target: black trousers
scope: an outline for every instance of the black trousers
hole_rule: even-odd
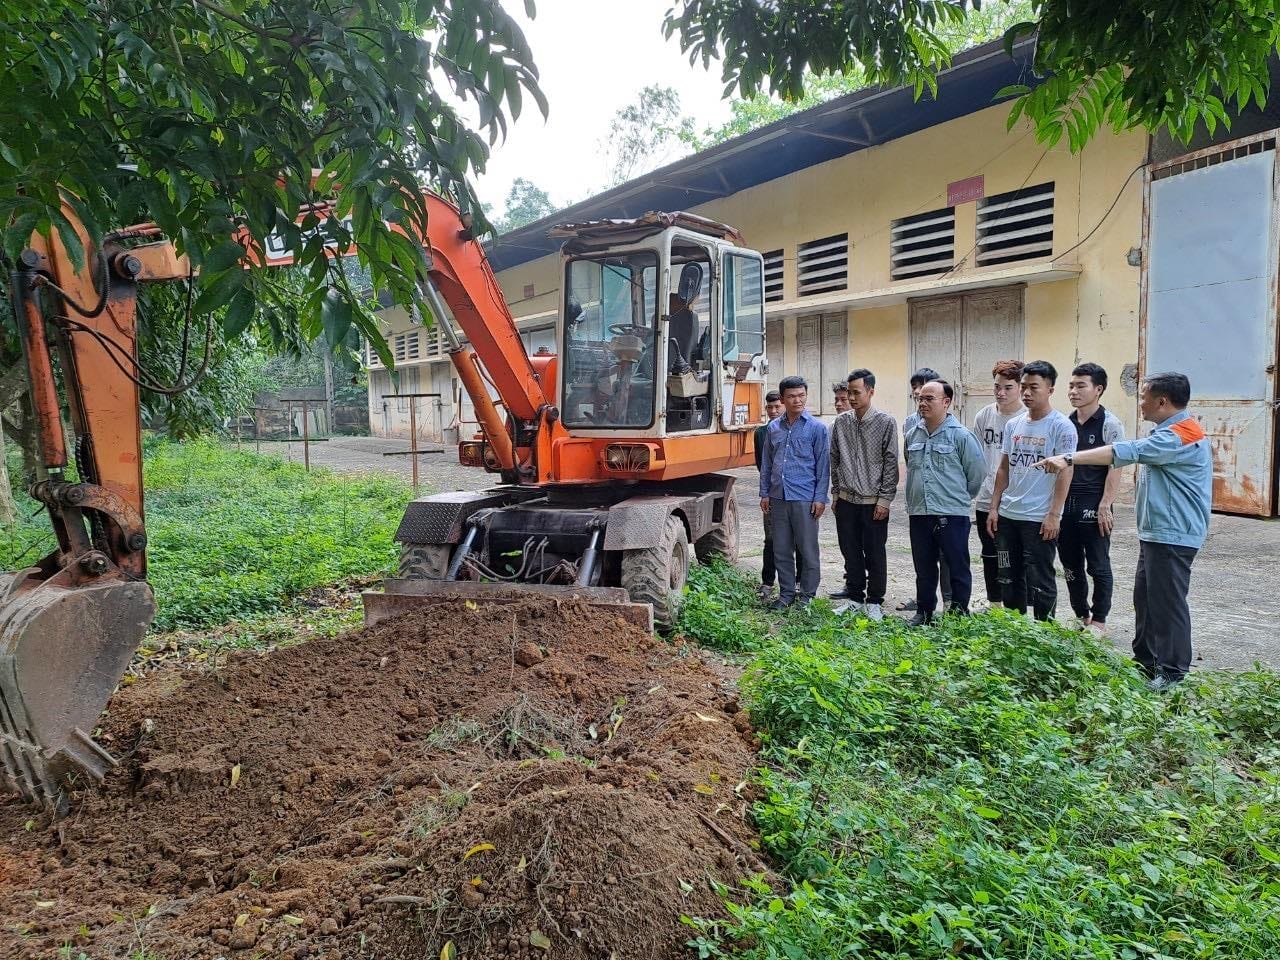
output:
[[[773,587],[777,578],[776,570],[772,530],[772,513],[763,513],[764,539],[761,578],[762,585],[766,587]],[[798,580],[803,577],[803,566],[800,548],[797,546],[795,553],[796,575]]]
[[[1058,543],[1058,552],[1063,568],[1072,610],[1077,617],[1105,623],[1111,607],[1114,580],[1109,555],[1110,537],[1102,535],[1098,525],[1098,514],[1100,495],[1089,497],[1069,497],[1066,501]],[[1091,579],[1093,584],[1093,602],[1089,602],[1089,585]]]
[[[981,554],[987,601],[991,603],[1003,603],[1003,590],[1000,581],[996,538],[987,532],[988,511],[977,510],[974,515],[981,547]]]
[[[968,548],[970,521],[968,516],[917,515],[909,518],[912,558],[916,576],[916,602],[918,612],[931,613],[935,610],[940,558],[945,559],[950,578],[950,603],[953,608],[967,611],[972,588]]]
[[[1037,620],[1045,621],[1052,618],[1056,607],[1057,591],[1054,564],[1057,542],[1043,540],[1040,533],[1041,522],[1016,520],[1000,516],[997,531],[997,547],[1004,606],[1025,613],[1030,605]]]
[[[1196,548],[1141,541],[1133,594],[1135,614],[1134,658],[1149,677],[1162,676],[1169,680],[1180,680],[1190,671],[1192,658],[1191,623],[1187,599],[1192,563],[1198,552]]]
[[[853,603],[883,604],[887,586],[887,554],[888,518],[878,521],[874,519],[875,504],[857,504],[838,499],[833,502],[839,546],[844,560],[845,587]]]

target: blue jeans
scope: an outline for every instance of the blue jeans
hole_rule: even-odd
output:
[[[972,578],[968,548],[970,521],[969,516],[914,515],[909,518],[909,524],[913,563],[916,575],[916,601],[918,613],[933,613],[936,607],[940,559],[945,559],[951,581],[950,588],[952,608],[967,611],[971,594]]]

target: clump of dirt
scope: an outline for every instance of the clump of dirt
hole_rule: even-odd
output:
[[[119,690],[103,720],[101,738],[122,760],[102,790],[84,790],[67,819],[54,823],[12,800],[0,801],[0,833],[9,852],[0,868],[0,956],[166,957],[436,957],[452,948],[457,958],[672,958],[688,955],[682,915],[720,916],[723,903],[713,887],[768,870],[753,851],[744,780],[753,759],[753,736],[728,671],[691,648],[667,644],[610,615],[574,602],[528,602],[496,609],[450,602],[366,629],[261,654],[238,654],[216,670],[163,668]]]

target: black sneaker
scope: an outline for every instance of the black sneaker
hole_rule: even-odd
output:
[[[769,611],[778,612],[785,610],[791,605],[791,601],[787,601],[782,599],[776,599],[767,608]]]
[[[914,599],[909,599],[899,603],[894,609],[901,612],[913,612],[917,610],[917,606]]]
[[[934,612],[918,611],[916,615],[907,622],[907,626],[915,628],[931,625],[934,619]]]
[[[829,599],[836,600],[844,600],[851,599],[852,595],[847,587],[828,594]]]

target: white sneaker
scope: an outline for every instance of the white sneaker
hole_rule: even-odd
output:
[[[1088,630],[1097,637],[1102,638],[1107,636],[1107,628],[1105,623],[1099,624],[1101,623],[1091,622],[1087,627]]]
[[[864,612],[862,604],[855,603],[851,601],[846,601],[839,604],[833,608],[833,612],[838,615],[853,617]]]
[[[862,609],[866,616],[873,621],[881,621],[884,615],[881,604],[875,604],[869,603]]]

